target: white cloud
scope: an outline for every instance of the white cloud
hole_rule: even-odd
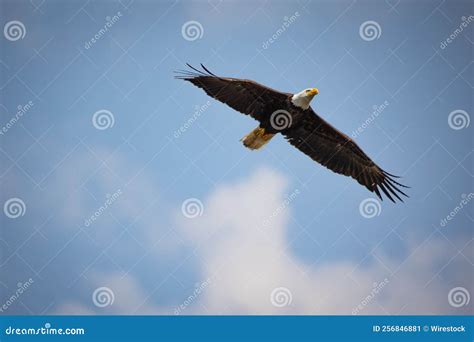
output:
[[[77,301],[66,301],[58,306],[51,314],[54,315],[94,315],[95,313],[94,311],[89,309],[88,307]]]
[[[202,198],[204,205],[204,215],[191,219],[184,217],[181,212],[181,203],[177,203],[174,218],[180,234],[195,252],[201,273],[200,280],[213,279],[210,283],[185,310],[185,314],[351,314],[359,305],[358,314],[415,314],[460,313],[448,305],[447,296],[450,288],[434,276],[438,270],[434,269],[442,261],[452,258],[452,251],[446,247],[446,243],[432,239],[418,248],[416,244],[407,247],[410,256],[393,278],[386,269],[396,270],[401,260],[377,252],[378,261],[358,266],[359,260],[320,263],[316,266],[308,265],[290,253],[287,236],[293,203],[285,202],[290,194],[301,190],[290,187],[286,178],[282,175],[269,169],[261,169],[243,181],[218,186],[207,198]],[[95,287],[106,286],[114,291],[115,299],[114,304],[103,309],[95,307],[91,301],[69,301],[59,306],[58,313],[69,314],[93,313],[102,314],[170,314],[185,298],[180,299],[170,307],[159,307],[139,280],[139,274],[123,276],[117,273],[95,273],[91,271],[92,275],[81,290],[87,289],[89,299]],[[153,181],[143,174],[138,180],[136,190],[125,188],[123,197],[116,202],[124,219],[132,219],[143,210],[143,206],[156,198]],[[271,293],[277,288],[287,288],[292,301],[286,306],[272,305]],[[150,234],[150,240],[155,242],[156,229],[150,230],[156,225],[148,219],[140,223],[141,229],[145,234]],[[108,162],[118,170],[123,164],[118,156]],[[388,282],[373,297],[374,283],[380,284],[387,278]],[[100,177],[103,188],[113,188],[113,184],[105,177]],[[179,244],[173,239],[165,244],[169,253]],[[277,300],[291,301],[283,296]]]
[[[329,262],[313,268],[294,257],[289,251],[286,235],[289,224],[290,207],[274,215],[275,210],[286,198],[287,181],[282,175],[267,169],[261,169],[249,179],[239,183],[219,187],[205,202],[205,215],[192,220],[180,218],[180,225],[183,233],[198,248],[197,253],[202,263],[202,279],[212,277],[212,283],[203,293],[200,304],[193,312],[197,314],[349,314],[360,305],[359,314],[423,314],[448,313],[452,311],[444,295],[449,290],[437,281],[425,286],[437,271],[433,269],[439,261],[450,257],[446,245],[436,240],[418,249],[411,247],[412,255],[392,278],[386,268],[394,270],[398,267],[397,260],[386,256],[379,257],[380,261],[368,266],[359,266],[353,262]],[[270,296],[273,290],[279,287],[287,288],[291,294],[291,305],[280,307],[272,305]],[[375,283],[379,284],[387,278],[388,282],[371,298]],[[262,228],[260,223],[269,217],[273,217],[268,228]],[[204,313],[202,307],[207,309]]]
[[[107,274],[95,274],[87,281],[87,285],[82,288],[83,293],[89,300],[81,302],[75,301],[68,301],[62,304],[55,310],[54,314],[67,315],[113,314],[124,314],[153,315],[169,313],[170,309],[166,311],[151,304],[146,291],[139,283],[136,278],[128,274],[112,273]],[[107,296],[100,299],[97,294],[95,300],[104,306],[97,306],[94,302],[94,291],[101,288],[106,288]]]

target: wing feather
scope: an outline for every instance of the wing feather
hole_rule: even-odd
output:
[[[281,132],[290,143],[317,162],[337,173],[352,177],[362,185],[382,199],[382,193],[395,203],[395,198],[403,202],[401,195],[408,197],[399,187],[409,188],[395,180],[399,177],[385,171],[375,164],[354,141],[325,121],[309,108],[296,124]],[[262,123],[276,110],[283,108],[287,105],[288,97],[292,94],[280,92],[250,80],[216,76],[203,65],[201,70],[187,64],[190,70],[177,71],[176,78],[188,81],[202,89],[210,96],[219,101],[244,114],[249,115]]]
[[[381,192],[393,202],[397,199],[404,202],[400,195],[408,197],[399,187],[406,187],[393,179],[398,177],[386,172],[374,163],[353,140],[346,135],[336,129],[320,117],[310,109],[309,109],[306,115],[302,117],[301,122],[282,132],[289,142],[294,146],[320,164],[337,173],[352,177],[362,185],[382,199]]]
[[[177,71],[175,78],[187,81],[202,89],[210,96],[219,101],[244,114],[249,115],[260,122],[268,118],[274,110],[281,109],[284,105],[290,93],[283,93],[250,80],[233,78],[219,77],[214,74],[201,64],[203,71],[187,64],[191,70],[183,70]]]

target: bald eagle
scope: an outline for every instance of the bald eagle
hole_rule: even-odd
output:
[[[310,105],[311,100],[319,93],[318,88],[310,88],[294,94],[281,92],[262,85],[252,80],[223,77],[217,76],[201,64],[202,71],[188,64],[189,69],[177,71],[176,78],[188,81],[205,91],[208,95],[242,113],[250,116],[259,122],[259,126],[242,138],[244,146],[253,150],[259,149],[267,143],[278,133],[282,134],[291,144],[317,162],[336,173],[352,177],[382,200],[381,191],[393,202],[395,198],[403,202],[401,195],[408,197],[400,188],[409,188],[393,179],[400,178],[385,171],[374,163],[352,139],[332,126],[313,111]]]

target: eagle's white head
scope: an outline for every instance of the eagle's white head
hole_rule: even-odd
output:
[[[296,106],[301,108],[305,110],[309,108],[310,103],[314,96],[318,94],[319,92],[317,88],[307,88],[300,92],[293,95],[291,99],[291,102]]]

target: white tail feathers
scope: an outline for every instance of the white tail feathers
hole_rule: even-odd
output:
[[[252,150],[255,150],[260,148],[270,141],[274,134],[270,133],[266,133],[264,128],[257,127],[257,128],[252,131],[241,139],[242,143],[243,141],[244,146]]]

